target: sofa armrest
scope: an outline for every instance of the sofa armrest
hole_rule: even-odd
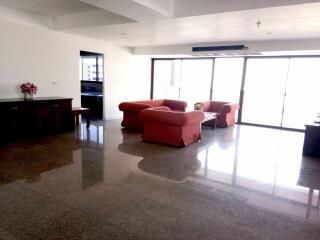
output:
[[[147,108],[151,108],[152,106],[148,104],[137,103],[129,102],[123,102],[119,104],[119,110],[122,111],[138,112],[142,110]]]
[[[187,112],[167,111],[159,110],[146,109],[140,112],[140,118],[144,121],[163,123],[170,125],[174,125],[178,126],[189,125],[197,123],[201,124],[200,123],[204,118],[204,113],[202,112],[197,111]]]
[[[231,103],[227,103],[229,104],[224,104],[221,109],[221,113],[228,113],[233,112],[239,109],[240,105],[239,107],[239,104]]]
[[[187,102],[178,100],[173,100],[165,99],[164,102],[164,104],[168,107],[173,110],[180,111],[181,111],[185,112],[187,107]]]

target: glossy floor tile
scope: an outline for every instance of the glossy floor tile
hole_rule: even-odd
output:
[[[225,239],[320,239],[320,194],[320,159],[306,158],[302,157],[303,133],[239,125],[226,129],[202,128],[202,140],[185,148],[177,148],[141,141],[141,133],[120,129],[120,119],[106,122],[94,122],[88,131],[83,124],[75,132],[10,143],[0,147],[0,239]]]

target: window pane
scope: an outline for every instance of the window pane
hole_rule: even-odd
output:
[[[243,71],[243,67],[244,59],[242,58],[217,58],[215,61],[214,73],[213,88],[213,92],[212,99],[216,101],[221,101],[239,103],[241,83]]]
[[[304,125],[315,118],[316,114],[320,112],[320,96],[319,92],[320,86],[320,58],[292,58],[290,61],[290,66],[289,71],[287,88],[284,112],[283,121],[283,127],[293,128],[300,129],[304,129]]]
[[[161,99],[165,98],[172,99],[179,99],[180,72],[180,61],[178,60],[160,60],[154,62],[154,81],[153,98],[156,99]]]
[[[82,79],[80,80],[93,81],[102,81],[104,80],[104,76],[103,69],[104,71],[103,62],[103,58],[102,56],[96,57],[98,56],[83,56],[81,57],[82,61]],[[98,67],[97,64],[97,60],[98,62]],[[97,67],[98,69],[98,74],[97,71]]]
[[[103,81],[104,79],[104,70],[103,57],[98,57],[98,72],[99,70],[98,79],[99,77],[98,81]]]
[[[93,81],[96,76],[96,58],[90,57],[83,57],[82,60],[82,77],[83,79],[81,80]]]
[[[286,58],[270,58],[264,59],[248,59],[247,66],[246,79],[244,93],[244,97],[242,115],[242,121],[244,122],[251,123],[274,126],[281,126],[283,105],[289,60]]]
[[[181,80],[180,99],[188,102],[188,110],[192,110],[195,103],[199,101],[210,100],[210,89],[212,74],[212,60],[183,60],[181,64]]]

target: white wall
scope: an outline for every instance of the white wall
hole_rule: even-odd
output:
[[[108,111],[107,118],[115,118],[119,117],[118,106],[120,102],[127,100],[133,100],[150,99],[151,73],[151,59],[144,56],[135,56],[125,48],[113,47],[106,57],[106,73],[107,71],[106,79],[107,83],[106,87],[107,89],[106,102]]]
[[[4,21],[0,21],[0,98],[22,97],[19,87],[21,83],[31,81],[35,83],[39,89],[37,96],[42,97],[52,96],[73,97],[73,106],[80,106],[79,54],[81,50],[91,51],[105,54],[105,83],[104,87],[105,91],[105,116],[107,119],[121,117],[117,107],[121,101],[129,100],[144,99],[149,98],[150,80],[150,72],[151,64],[150,60],[143,56],[135,56],[131,54],[131,49],[125,48],[108,43],[65,34],[52,31],[48,29]]]

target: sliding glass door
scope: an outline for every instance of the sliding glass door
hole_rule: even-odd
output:
[[[309,121],[312,121],[317,113],[320,113],[320,95],[318,91],[320,88],[320,57],[286,57],[243,57],[200,59],[181,59],[159,60],[154,60],[153,91],[153,99],[167,98],[183,100],[188,102],[188,110],[192,110],[195,102],[208,100],[232,102],[241,104],[241,122],[253,124],[298,129],[304,129],[304,124]],[[243,80],[243,100],[240,102],[240,88]]]
[[[284,107],[283,122],[282,126],[287,128],[304,129],[304,125],[308,122],[312,121],[316,114],[320,112],[320,96],[319,92],[320,88],[320,58],[290,58],[290,65],[288,77],[288,81],[286,93],[286,97]]]
[[[244,98],[242,106],[242,122],[249,123],[280,127],[282,124],[282,118],[283,106],[287,81],[288,67],[289,60],[286,58],[253,58],[247,60],[247,65],[244,92]]]
[[[244,58],[216,58],[214,66],[214,74],[212,91],[212,100],[217,101],[223,101],[228,102],[239,103],[240,94],[240,90],[243,71]]]
[[[303,57],[284,57],[280,58],[249,58],[247,61],[247,66],[244,93],[244,99],[242,107],[242,122],[273,126],[296,129],[304,129],[307,122],[312,121],[316,114],[320,112],[320,95],[318,91],[320,88],[320,58],[314,57],[303,58]]]
[[[183,100],[188,102],[188,110],[192,110],[195,103],[201,101],[205,101],[210,100],[211,96],[213,100],[217,101],[234,102],[238,103],[243,69],[244,58],[221,58],[217,59],[188,59],[166,60],[154,60],[153,89],[153,98],[156,99],[166,98]]]
[[[209,100],[210,96],[211,83],[212,79],[212,73],[213,59],[192,59],[188,60],[158,60],[154,61],[153,88],[153,99],[174,99],[186,101],[188,104],[188,110],[192,110],[195,103],[199,101]]]
[[[154,64],[154,76],[153,74],[154,79],[153,98],[156,99],[179,99],[180,77],[180,61],[178,60],[162,60],[160,61],[156,61],[156,64]]]
[[[180,99],[188,102],[188,110],[193,110],[194,104],[199,101],[204,101],[210,99],[210,93],[212,77],[212,68],[213,60],[199,59],[201,60],[182,60],[181,67],[181,76],[180,95]]]

